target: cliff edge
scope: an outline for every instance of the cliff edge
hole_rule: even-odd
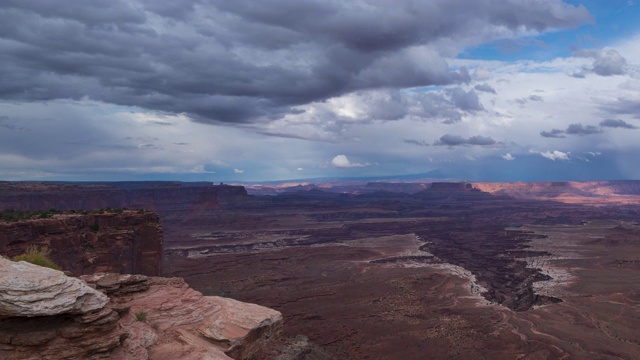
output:
[[[106,273],[84,276],[80,279],[67,277],[62,272],[22,262],[13,262],[0,256],[0,358],[9,360],[28,359],[194,359],[248,359],[279,337],[282,327],[282,315],[275,310],[222,297],[206,296],[192,289],[180,278],[164,278]],[[40,295],[46,291],[46,299]]]
[[[11,257],[21,254],[31,245],[46,246],[51,250],[50,258],[64,269],[76,276],[98,272],[111,272],[157,276],[161,274],[163,246],[162,226],[158,215],[152,212],[127,210],[116,212],[103,212],[84,214],[58,213],[48,218],[27,219],[16,221],[0,221],[0,254]]]

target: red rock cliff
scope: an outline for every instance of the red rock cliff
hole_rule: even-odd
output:
[[[176,218],[189,215],[194,211],[216,208],[227,202],[241,201],[249,196],[243,186],[215,185],[211,183],[149,182],[80,183],[69,184],[38,182],[0,182],[0,209],[12,209],[24,211],[46,210],[50,209],[63,210],[87,210],[105,208],[119,208],[142,209],[155,211],[165,220]]]
[[[91,274],[95,272],[111,272],[127,274],[141,274],[155,276],[161,274],[162,252],[163,246],[162,227],[157,214],[150,212],[126,211],[121,213],[112,213],[81,215],[77,214],[60,214],[48,219],[39,219],[14,222],[0,222],[0,254],[11,257],[23,253],[30,244],[45,245],[51,249],[51,259],[73,275]]]

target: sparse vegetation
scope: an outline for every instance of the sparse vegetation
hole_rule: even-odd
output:
[[[147,313],[145,311],[141,310],[135,313],[135,315],[137,320],[140,321],[145,321],[147,316]]]
[[[105,208],[107,209],[83,210],[59,210],[53,209],[37,211],[21,211],[10,209],[0,211],[0,221],[11,222],[15,222],[36,219],[45,219],[53,217],[53,215],[62,214],[80,214],[84,215],[114,213],[121,214],[128,210],[127,208],[121,208],[117,209]],[[138,213],[144,213],[144,210],[139,210]]]
[[[47,246],[30,245],[27,249],[26,252],[13,258],[12,260],[17,262],[20,261],[25,261],[37,265],[57,270],[61,270],[63,269],[49,258],[51,251]]]

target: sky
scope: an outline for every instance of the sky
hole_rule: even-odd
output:
[[[328,177],[365,177],[428,173],[449,178],[478,181],[540,181],[640,179],[640,6],[637,0],[580,1],[542,0],[372,0],[368,1],[294,0],[231,1],[223,0],[94,0],[90,1],[2,0],[0,7],[0,180],[106,181],[125,180],[159,180],[247,182]]]

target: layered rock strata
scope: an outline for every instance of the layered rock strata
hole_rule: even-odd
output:
[[[112,272],[158,276],[161,272],[163,245],[162,227],[158,215],[152,212],[132,211],[126,211],[119,213],[87,214],[60,214],[48,219],[38,219],[13,222],[0,222],[0,253],[10,257],[21,254],[31,245],[47,246],[51,251],[50,258],[64,269],[75,275],[90,274],[96,272]]]
[[[0,257],[0,317],[9,317],[13,316],[26,317],[49,316],[64,314],[82,314],[102,309],[108,303],[108,298],[103,294],[93,289],[79,279],[69,277],[58,271],[42,271],[43,267],[24,262],[14,262]]]
[[[243,186],[217,185],[208,182],[194,183],[166,182],[120,182],[98,183],[59,183],[37,182],[0,182],[0,209],[12,209],[24,211],[30,211],[54,209],[59,210],[88,210],[104,208],[122,208],[151,210],[159,214],[165,221],[172,218],[182,218],[195,212],[219,208],[222,204],[233,201],[240,201],[248,197],[246,191]]]
[[[3,280],[0,286],[0,358],[12,360],[21,359],[247,359],[279,337],[282,326],[282,315],[275,310],[226,298],[205,296],[190,288],[181,278],[163,278],[102,273],[83,277],[84,282],[78,279],[65,280],[75,285],[66,287],[59,281],[65,277],[61,272],[21,262],[15,263],[0,257],[0,268]],[[45,312],[40,311],[41,304],[34,302],[33,309],[17,311],[8,305],[25,304],[42,289],[55,294],[54,299],[66,299]],[[20,277],[25,268],[34,276],[31,282]],[[87,292],[82,295],[75,289],[76,284]],[[35,294],[25,290],[30,287]]]

